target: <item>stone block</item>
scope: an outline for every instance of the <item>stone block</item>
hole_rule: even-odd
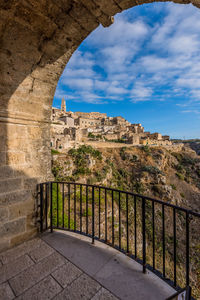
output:
[[[0,226],[0,236],[3,237],[8,237],[14,235],[16,235],[20,233],[25,231],[26,227],[26,218],[22,218],[12,221],[10,221]]]
[[[110,0],[108,4],[107,0],[103,0],[100,2],[97,0],[92,0],[97,4],[95,5],[99,5],[100,8],[106,15],[113,16],[117,13],[121,12],[122,11],[121,7],[117,4],[117,1],[111,0]]]
[[[61,300],[66,299],[64,300],[79,299],[90,299],[97,293],[101,286],[94,280],[85,274],[83,274],[77,279],[68,287],[63,290],[59,295],[54,298],[56,300]]]
[[[57,27],[52,21],[52,20],[44,15],[40,14],[39,15],[34,11],[33,11],[31,7],[21,5],[21,3],[20,3],[15,11],[15,16],[21,20],[23,20],[26,25],[32,29],[32,30],[37,32],[38,30],[41,31],[45,31],[46,36],[50,37],[53,33]]]
[[[26,232],[21,233],[12,237],[11,236],[10,243],[11,247],[28,240],[29,239],[35,237],[38,233],[38,228],[36,226],[32,229],[28,230],[27,229],[26,227]]]
[[[24,270],[25,270],[34,264],[33,262],[28,255],[25,255],[7,264],[2,265],[0,268],[0,283],[4,282],[15,276]]]
[[[43,241],[40,241],[42,240],[38,238],[34,238],[26,242],[4,252],[0,254],[0,259],[4,265],[28,253],[34,249],[40,246]]]
[[[5,124],[1,122],[0,123],[0,137],[5,137],[7,132],[7,129],[6,124]]]
[[[1,238],[0,245],[0,252],[1,252],[9,248],[10,246],[10,239],[8,238]]]
[[[8,208],[6,207],[0,207],[0,222],[3,222],[8,221]]]
[[[20,178],[14,178],[12,179],[0,180],[0,194],[3,193],[10,192],[18,190],[22,187],[22,179]],[[1,195],[0,197],[1,199]]]
[[[53,271],[52,275],[60,285],[64,288],[65,288],[69,285],[77,278],[82,274],[82,271],[72,264],[73,263],[68,262],[68,263],[64,265],[59,268],[54,272]]]
[[[6,164],[9,165],[24,164],[25,162],[25,153],[21,152],[22,153],[14,152],[7,152],[6,155]],[[16,149],[15,147],[14,149]]]
[[[28,190],[32,189],[36,190],[36,186],[38,183],[38,178],[26,178],[24,180],[23,179],[24,189]]]
[[[54,251],[55,250],[46,244],[47,243],[42,242],[39,247],[37,247],[32,251],[29,252],[29,254],[33,261],[38,262],[46,257],[50,256]]]
[[[17,21],[12,18],[4,30],[3,41],[4,48],[11,49],[15,49],[14,54],[12,51],[12,55],[23,57],[24,62],[26,57],[27,57],[30,63],[34,63],[40,60],[41,55],[40,51],[38,51],[37,47],[39,42],[40,36],[36,33],[31,30],[26,24],[22,22],[20,23],[18,22],[16,27],[16,22]],[[31,38],[31,43],[30,40],[30,36]],[[30,53],[32,53],[31,57]]]
[[[4,179],[6,178],[13,177],[13,173],[14,173],[12,168],[9,166],[4,166],[0,167],[0,179]]]
[[[2,166],[6,165],[6,152],[4,151],[0,151],[0,166]]]
[[[2,137],[0,137],[0,147],[1,151],[6,151],[6,136]]]
[[[10,220],[22,217],[22,216],[26,217],[26,216],[34,213],[35,205],[34,206],[34,202],[31,198],[31,201],[22,201],[18,203],[13,204],[8,206],[9,216],[9,218]]]
[[[4,283],[0,285],[0,299],[11,300],[15,298],[15,297],[8,283]]]
[[[137,5],[137,3],[135,1],[131,0],[119,0],[117,1],[119,6],[124,10]]]
[[[24,190],[14,191],[10,192],[8,188],[7,193],[6,193],[5,189],[3,194],[0,193],[0,205],[5,204],[11,204],[15,203],[19,201],[19,199],[23,199],[27,201],[29,201],[33,199],[33,196],[30,190]],[[1,187],[1,182],[0,185]]]
[[[117,298],[107,290],[106,289],[102,287],[97,293],[91,300],[116,300],[119,298]]]
[[[70,16],[76,20],[77,19],[79,23],[83,27],[89,32],[93,31],[95,28],[99,26],[99,22],[97,21],[96,17],[91,14],[84,6],[78,3],[75,3],[73,7],[70,11]]]
[[[60,255],[57,253],[53,253],[53,254],[47,257],[38,263],[32,266],[28,269],[20,273],[20,274],[13,278],[9,281],[12,288],[17,296],[21,294],[34,285],[47,276],[57,268],[65,263],[65,259]]]
[[[50,276],[48,276],[45,278],[37,284],[35,285],[27,291],[25,292],[16,299],[20,300],[38,300],[51,299],[55,296],[60,292],[62,291],[62,289],[60,285]]]

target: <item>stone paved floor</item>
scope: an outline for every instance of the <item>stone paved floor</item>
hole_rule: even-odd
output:
[[[63,256],[51,247],[44,241],[39,238],[36,238],[0,254],[0,299],[3,300],[17,299],[38,300],[54,299],[58,300],[65,299],[76,300],[81,299],[104,300],[116,300],[117,298],[110,292]]]

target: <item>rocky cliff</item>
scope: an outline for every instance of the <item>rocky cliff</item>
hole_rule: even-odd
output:
[[[81,146],[77,149],[72,149],[65,153],[54,152],[52,156],[52,170],[54,175],[58,180],[75,181],[85,183],[104,185],[117,188],[123,190],[134,192],[150,196],[195,210],[200,211],[200,157],[192,150],[188,147],[183,147],[181,151],[168,150],[163,147],[151,147],[146,146],[140,147],[131,147],[127,148],[123,147],[119,149],[112,148],[104,149],[95,149],[90,146]]]
[[[97,149],[84,145],[76,149],[71,149],[66,153],[60,153],[56,151],[52,151],[52,171],[57,181],[67,181],[102,185],[150,196],[199,212],[200,210],[200,157],[189,147],[185,146],[180,148],[149,147],[147,146],[137,147],[105,148]],[[193,294],[196,298],[200,297],[200,263],[199,259],[200,255],[200,223],[191,219],[191,239],[192,241],[190,250],[191,258],[191,272],[190,276],[193,289]],[[183,215],[177,213],[177,278],[178,285],[184,285],[185,277],[185,219]],[[173,278],[173,217],[172,211],[166,209],[165,224],[167,229],[166,234],[166,269],[169,277]],[[162,223],[161,219],[162,213],[157,206],[155,225],[157,229],[156,238],[157,265],[162,261],[162,237],[161,233]],[[147,232],[148,245],[147,258],[151,265],[152,239],[152,235],[151,226],[147,226]],[[141,231],[141,221],[138,217],[137,224],[140,233]],[[151,214],[147,215],[147,225],[150,223]],[[126,234],[126,230],[122,228],[122,240]],[[118,202],[116,201],[115,205],[116,215],[118,210]],[[108,204],[108,215],[111,215],[111,208]],[[147,206],[147,212],[152,208]],[[73,214],[73,207],[71,207],[72,212]],[[133,224],[130,224],[131,229]]]

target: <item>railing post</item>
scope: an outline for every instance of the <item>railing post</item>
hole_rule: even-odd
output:
[[[137,258],[137,212],[136,214],[137,207],[136,196],[134,196],[134,227],[135,243],[135,258]]]
[[[165,207],[163,203],[162,206],[162,234],[163,250],[163,277],[165,277]]]
[[[186,300],[191,300],[192,292],[192,290],[190,286],[187,286],[186,289]]]
[[[40,184],[40,231],[42,234],[43,230],[43,184]]]
[[[145,212],[145,198],[142,198],[142,228],[143,244],[143,273],[146,273],[146,227]]]
[[[177,209],[173,208],[173,237],[174,255],[173,253],[174,257],[174,286],[178,285],[177,284],[176,275],[176,255],[177,257],[176,250],[176,242],[177,244],[176,237],[176,210]]]
[[[152,240],[153,246],[152,244],[153,256],[153,270],[155,270],[155,208],[154,201],[152,201],[152,236],[153,242]]]
[[[189,260],[190,262],[189,257],[189,213],[187,210],[186,215],[186,285],[189,286]]]
[[[112,246],[114,246],[115,237],[114,234],[115,236],[114,227],[114,196],[113,198],[114,194],[112,189]]]
[[[92,244],[94,244],[94,234],[95,236],[94,227],[94,216],[95,218],[94,213],[94,187],[92,187]]]
[[[50,184],[50,230],[52,234],[53,232],[53,202],[52,187],[52,181]]]
[[[107,189],[105,189],[105,242],[107,242]]]
[[[127,237],[126,235],[127,240],[126,243],[127,241],[126,245],[127,243],[126,248],[126,252],[129,253],[129,214],[128,199],[128,194],[126,194],[126,231]]]

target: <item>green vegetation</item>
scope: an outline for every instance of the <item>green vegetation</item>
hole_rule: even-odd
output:
[[[74,165],[75,163],[76,168],[73,172],[73,176],[76,180],[78,179],[80,175],[90,175],[91,173],[91,171],[88,166],[88,161],[89,157],[91,157],[100,161],[102,160],[102,156],[100,151],[97,150],[90,146],[83,145],[76,149],[74,148],[69,150],[68,153],[73,159]]]
[[[143,172],[148,172],[150,174],[154,174],[155,175],[159,174],[163,174],[163,172],[161,170],[154,166],[148,165],[150,166],[146,165],[148,166],[143,166],[142,169]]]
[[[58,162],[54,162],[54,166],[52,168],[52,172],[56,180],[59,181],[61,180],[60,175],[62,173],[63,169],[63,166],[62,168]]]
[[[57,150],[53,149],[51,149],[51,154],[54,155],[59,154],[61,153]]]
[[[57,226],[58,223],[58,227],[63,225],[63,218],[62,199],[62,195],[59,189],[59,185],[57,188],[57,184],[53,184],[52,187],[52,202],[53,222],[53,226]],[[64,209],[64,227],[67,228],[68,226],[68,217]],[[74,227],[74,223],[73,219],[70,219],[70,227],[73,231]],[[57,217],[57,209],[58,211],[58,220]],[[57,199],[57,193],[58,195],[58,202]]]
[[[175,190],[177,189],[175,185],[174,184],[170,184],[170,185],[174,191]]]
[[[184,180],[185,178],[183,174],[177,172],[176,175],[180,180]]]
[[[126,140],[121,138],[122,139],[109,139],[105,138],[105,141],[115,143],[126,143],[127,141]]]
[[[84,158],[84,155],[89,154],[94,158],[96,158],[100,160],[102,159],[102,155],[100,151],[93,148],[92,146],[83,145],[81,146],[77,149],[73,148],[68,151],[68,154],[74,158],[76,159],[79,158]]]
[[[144,145],[146,146],[142,146],[141,149],[143,151],[148,154],[152,153],[151,152],[151,151],[148,145]]]
[[[89,132],[88,134],[88,138],[95,140],[98,140],[102,139],[102,135],[98,134],[99,135],[94,135],[93,133]]]

